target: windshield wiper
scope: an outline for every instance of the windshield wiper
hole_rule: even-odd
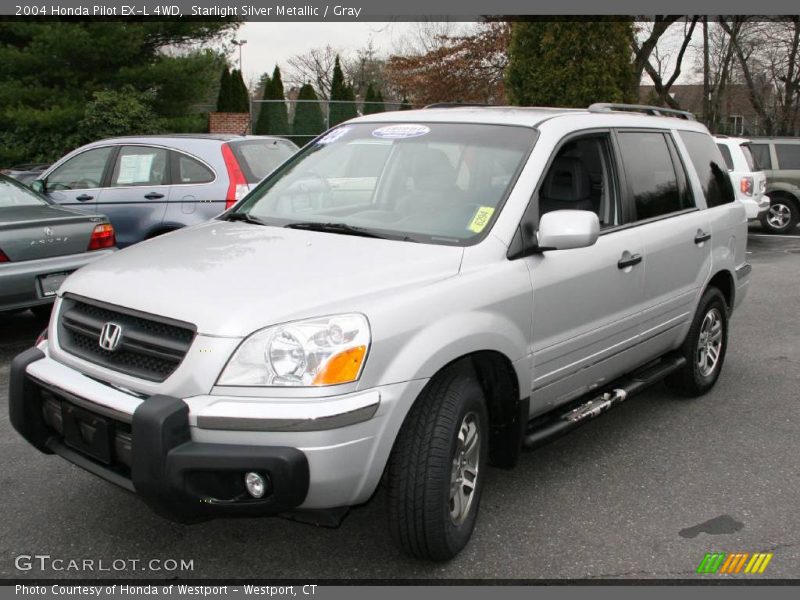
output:
[[[366,228],[351,226],[344,223],[340,223],[302,222],[298,222],[285,225],[286,228],[299,229],[314,231],[326,232],[365,237],[381,239],[392,239],[374,232]]]
[[[246,222],[253,224],[261,225],[263,226],[268,224],[257,217],[252,216],[247,213],[240,213],[233,213],[224,218],[225,220],[233,222],[239,221]]]

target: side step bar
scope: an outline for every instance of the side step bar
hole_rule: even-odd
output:
[[[523,440],[523,449],[528,450],[536,448],[576,428],[644,390],[685,365],[686,361],[684,357],[674,356],[662,358],[659,362],[645,367],[615,382],[613,389],[577,405],[541,425],[530,430]]]

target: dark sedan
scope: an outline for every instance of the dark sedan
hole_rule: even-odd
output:
[[[49,312],[59,286],[70,273],[90,262],[115,250],[116,242],[113,228],[105,216],[93,215],[56,205],[13,179],[0,174],[0,311],[13,311],[29,308],[38,314]]]

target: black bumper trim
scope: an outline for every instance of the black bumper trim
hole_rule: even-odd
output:
[[[33,348],[16,357],[12,362],[9,390],[9,412],[12,425],[29,443],[44,453],[57,455],[98,476],[137,494],[157,513],[173,521],[192,522],[220,516],[264,516],[280,514],[300,506],[308,494],[310,476],[307,457],[301,450],[289,447],[202,443],[191,441],[188,406],[180,399],[162,395],[152,396],[140,404],[134,412],[131,423],[132,446],[129,466],[117,460],[111,465],[102,464],[66,444],[60,433],[46,423],[43,409],[44,395],[55,394],[62,402],[71,403],[75,396],[62,394],[55,386],[42,386],[25,372],[28,365],[45,357],[40,350]],[[262,499],[251,498],[245,491],[243,483],[244,473],[250,470],[267,476],[268,492]]]

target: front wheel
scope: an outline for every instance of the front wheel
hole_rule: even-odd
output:
[[[399,433],[389,461],[387,477],[389,522],[393,540],[406,554],[426,560],[447,560],[453,558],[469,541],[476,522],[484,479],[488,449],[488,420],[483,393],[470,367],[456,365],[434,378],[416,401]]]
[[[770,207],[760,218],[762,225],[767,231],[777,234],[783,234],[791,232],[797,225],[800,220],[800,211],[796,202],[791,199],[780,196],[771,198]]]
[[[679,351],[686,360],[686,364],[680,369],[666,378],[666,382],[669,387],[682,394],[691,397],[703,395],[713,387],[720,374],[726,353],[728,337],[728,312],[725,298],[718,289],[712,287],[707,290],[702,297],[687,337]]]

